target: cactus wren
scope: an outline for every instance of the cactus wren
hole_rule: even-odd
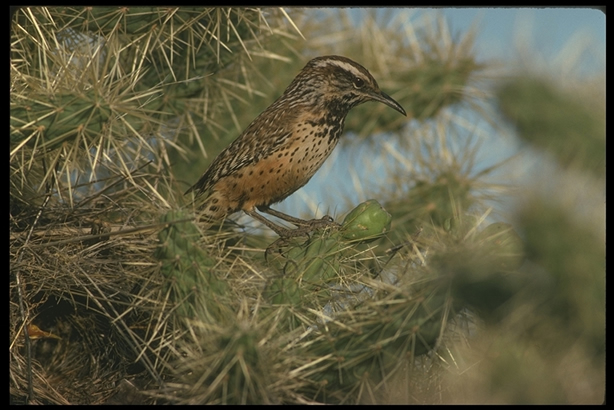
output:
[[[241,210],[253,218],[261,222],[283,238],[304,235],[309,229],[334,223],[331,217],[306,221],[272,209],[268,206],[281,201],[306,184],[320,167],[335,147],[342,132],[346,116],[353,107],[368,101],[377,101],[385,104],[402,114],[407,115],[399,103],[380,90],[376,81],[363,66],[347,58],[339,56],[325,56],[315,58],[308,62],[278,99],[258,116],[243,132],[240,136],[218,155],[198,181],[186,193],[194,192],[195,196],[208,194],[200,209],[206,222],[218,221],[231,214]],[[299,228],[294,230],[279,226],[258,213],[255,209],[287,221]]]

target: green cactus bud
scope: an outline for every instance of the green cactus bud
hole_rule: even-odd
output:
[[[343,222],[341,230],[341,238],[352,241],[356,240],[365,241],[370,241],[389,231],[392,217],[377,201],[372,199],[365,202],[359,205],[346,216]]]

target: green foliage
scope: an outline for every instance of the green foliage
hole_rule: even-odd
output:
[[[605,172],[605,112],[602,106],[595,110],[569,93],[556,88],[547,80],[526,76],[511,80],[501,85],[498,91],[497,96],[502,113],[517,128],[519,137],[531,144],[547,150],[554,155],[562,166],[567,167],[573,165],[582,167],[597,176],[603,176]]]
[[[451,317],[451,302],[445,285],[434,281],[422,286],[413,286],[405,292],[371,300],[353,307],[351,312],[343,313],[321,327],[322,334],[317,336],[308,344],[310,357],[321,357],[326,358],[318,364],[318,371],[311,376],[315,384],[309,388],[319,390],[319,399],[325,401],[353,402],[364,386],[369,383],[379,384],[395,371],[403,359],[411,359],[426,354],[434,348],[442,332],[446,327],[446,320]]]
[[[390,229],[391,217],[376,200],[369,200],[359,205],[346,215],[342,225],[338,230],[324,232],[311,238],[303,244],[297,244],[277,255],[274,262],[282,273],[270,283],[264,293],[264,298],[274,305],[287,305],[292,309],[288,310],[290,329],[296,328],[300,322],[293,312],[297,307],[303,310],[307,308],[320,309],[332,300],[331,286],[348,278],[344,262],[351,259],[356,253],[355,246],[372,241],[384,234]]]
[[[477,200],[472,189],[472,181],[461,174],[452,170],[445,170],[431,180],[424,179],[417,181],[400,201],[392,201],[389,207],[394,215],[401,218],[407,232],[414,232],[421,227],[427,226],[444,227],[446,222],[469,211]]]
[[[485,253],[485,257],[492,260],[491,264],[498,269],[505,270],[516,270],[521,267],[525,259],[523,241],[510,224],[498,222],[489,225],[476,235],[475,240],[479,242]]]
[[[177,373],[181,375],[182,384],[175,393],[175,402],[185,404],[279,404],[279,399],[276,395],[273,385],[279,372],[267,347],[262,345],[263,331],[253,324],[239,322],[231,323],[219,326],[194,327],[199,339],[195,343],[186,345],[183,358],[180,359]]]
[[[472,56],[456,58],[452,61],[444,61],[436,56],[431,56],[417,66],[407,71],[401,80],[410,85],[407,98],[409,104],[406,108],[409,116],[421,120],[433,118],[443,109],[464,101],[464,97],[461,91],[467,86],[471,77],[484,67],[474,60]]]
[[[176,145],[178,140],[192,141],[203,132],[215,134],[221,127],[214,119],[224,105],[238,97],[228,90],[228,83],[240,87],[245,80],[235,76],[243,70],[245,62],[240,54],[263,50],[261,42],[272,33],[260,27],[266,22],[259,9],[183,7],[59,7],[55,8],[33,7],[20,9],[12,20],[11,77],[11,165],[17,169],[43,163],[64,178],[60,188],[72,189],[70,177],[114,175],[118,173],[129,174],[134,171],[129,165],[146,163],[160,150],[170,149],[166,161],[184,158],[183,149]],[[225,69],[235,78],[225,83],[209,77]],[[43,171],[43,180],[28,183],[39,189],[52,181],[53,174]],[[201,155],[205,156],[210,144],[200,144]],[[268,16],[272,23],[280,15],[273,10]],[[24,184],[24,178],[12,184]]]
[[[304,244],[292,246],[276,259],[282,274],[272,280],[263,295],[271,304],[272,312],[277,315],[281,312],[280,326],[288,330],[306,326],[317,326],[319,332],[305,339],[304,344],[297,346],[299,356],[326,358],[309,375],[310,383],[305,389],[315,392],[317,400],[354,401],[353,395],[365,381],[378,383],[397,367],[401,357],[416,357],[427,353],[434,348],[448,320],[452,318],[452,302],[446,280],[427,280],[419,284],[410,282],[390,292],[368,288],[360,279],[351,263],[361,252],[360,248],[390,230],[391,217],[376,200],[369,200],[356,207],[346,215],[342,226],[337,230],[316,234]],[[353,296],[342,289],[356,287],[362,289]]]
[[[545,300],[539,312],[548,318],[549,326],[564,330],[565,340],[557,339],[557,334],[549,334],[538,329],[540,339],[547,340],[547,345],[558,350],[566,351],[574,340],[582,340],[591,355],[591,359],[598,362],[604,359],[605,346],[605,243],[600,233],[585,227],[558,205],[541,200],[536,199],[519,210],[519,221],[526,241],[528,257],[548,272],[550,283],[549,292],[543,295]]]
[[[488,321],[497,321],[510,312],[500,310],[517,294],[528,285],[527,277],[518,272],[525,260],[524,249],[524,243],[510,224],[498,222],[489,225],[474,235],[465,234],[462,230],[452,234],[454,238],[448,246],[433,255],[431,261],[431,267],[451,280],[451,292],[457,303],[470,306],[478,312],[482,318]]]
[[[134,112],[135,106],[127,106],[115,105],[104,99],[98,90],[91,89],[84,92],[74,91],[63,94],[59,93],[49,96],[47,102],[44,98],[29,96],[25,102],[17,102],[11,108],[11,127],[17,131],[11,135],[11,143],[16,144],[26,142],[35,149],[39,144],[42,149],[56,149],[63,144],[78,145],[82,144],[84,148],[96,144],[108,127],[119,134],[126,134],[130,130],[139,131],[143,130],[144,120],[137,115],[119,115],[124,112]],[[40,134],[40,138],[29,138],[35,134]]]
[[[200,321],[215,322],[219,320],[219,311],[225,307],[224,298],[227,294],[227,285],[217,277],[211,268],[217,263],[208,253],[197,245],[200,235],[199,230],[183,211],[170,211],[161,218],[161,222],[169,224],[158,233],[160,243],[155,256],[161,263],[160,271],[167,279],[164,286],[169,293],[171,301],[177,305],[177,311],[180,316],[188,318],[195,316],[194,310],[198,311]]]

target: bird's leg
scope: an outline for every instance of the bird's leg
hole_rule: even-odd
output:
[[[301,236],[307,236],[309,231],[309,230],[303,228],[295,229],[290,229],[282,227],[272,222],[263,216],[256,212],[251,210],[243,210],[248,215],[262,223],[272,230],[282,238],[286,239]]]
[[[270,214],[295,225],[297,229],[290,229],[279,226],[253,210],[243,210],[246,214],[259,221],[278,234],[280,238],[271,244],[265,251],[265,259],[267,259],[269,254],[276,251],[281,253],[281,249],[291,243],[292,239],[303,236],[309,237],[309,233],[315,229],[322,227],[327,227],[332,225],[339,226],[330,216],[326,216],[321,219],[314,219],[308,221],[293,217],[282,212],[273,210],[267,207],[258,207],[259,210]]]
[[[273,209],[266,206],[259,206],[258,209],[259,210],[266,213],[291,223],[296,226],[300,228],[308,228],[311,230],[332,226],[339,227],[340,225],[334,221],[332,217],[326,215],[320,219],[305,220],[291,216],[282,212]]]

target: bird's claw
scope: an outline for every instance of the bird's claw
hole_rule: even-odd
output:
[[[280,237],[265,249],[265,261],[269,255],[276,251],[280,253],[282,248],[291,245],[292,239],[300,237],[305,237],[309,238],[311,232],[321,229],[330,228],[337,229],[342,226],[334,221],[335,220],[331,217],[327,215],[319,219],[314,219],[305,221],[305,225],[295,229],[279,229],[275,231]]]
[[[328,215],[326,215],[320,219],[314,219],[307,221],[307,226],[311,231],[323,228],[338,228],[342,226],[335,222],[333,218]]]

